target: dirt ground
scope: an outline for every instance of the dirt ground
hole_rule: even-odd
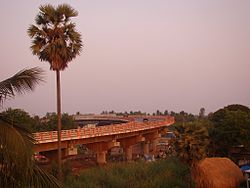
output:
[[[77,160],[71,160],[72,173],[76,175],[80,173],[79,172],[89,168],[98,166],[96,162],[95,161],[90,159],[81,160],[77,159],[79,160],[75,159]]]

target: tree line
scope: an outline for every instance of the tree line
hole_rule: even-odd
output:
[[[175,124],[168,128],[174,131],[177,139],[176,138],[175,147],[178,154],[183,156],[187,156],[186,160],[191,162],[202,158],[205,156],[225,156],[233,158],[230,154],[232,147],[243,145],[246,149],[250,149],[250,109],[244,105],[234,104],[220,109],[213,113],[205,114],[205,109],[202,107],[197,115],[183,111],[176,113],[178,112],[163,113],[158,110],[154,113],[157,115],[172,115],[175,119]],[[32,116],[27,112],[21,109],[16,109],[8,108],[8,109],[0,113],[1,116],[15,123],[32,132],[36,132],[57,130],[56,126],[57,124],[57,115],[55,112],[51,113],[46,113],[46,115],[42,117],[36,116]],[[62,128],[64,130],[77,128],[77,124],[74,120],[73,115],[69,115],[68,113],[62,113]],[[132,111],[129,113],[123,112],[125,113],[111,111],[107,112],[103,111],[102,114],[131,115],[155,115],[139,111]]]
[[[52,131],[58,130],[57,129],[57,115],[55,112],[51,113],[46,113],[46,115],[40,118],[38,115],[32,116],[29,113],[22,109],[16,109],[8,108],[8,109],[0,113],[1,116],[7,118],[11,121],[23,126],[25,128],[32,132]],[[77,124],[74,121],[73,116],[68,114],[69,113],[63,113],[62,116],[62,129],[66,130],[69,129],[73,129],[77,128]]]
[[[54,112],[47,112],[43,117],[39,117],[38,115],[31,116],[29,113],[22,109],[17,109],[9,108],[0,113],[1,116],[4,117],[21,125],[32,132],[53,131],[57,130],[57,127],[56,127],[58,119],[57,118],[57,114]],[[179,113],[171,111],[169,114],[167,110],[163,112],[156,110],[157,111],[150,114],[150,113],[138,111],[122,112],[116,112],[112,110],[110,111],[103,111],[102,110],[101,115],[109,115],[111,114],[119,116],[138,115],[146,115],[159,116],[170,115],[174,117],[177,122],[184,121],[192,121],[198,118],[198,115],[194,115],[190,113],[187,113],[183,111],[179,112]],[[62,129],[64,130],[77,128],[77,124],[74,120],[73,115],[75,114],[63,113],[62,116]],[[80,112],[77,112],[76,115],[80,115]]]

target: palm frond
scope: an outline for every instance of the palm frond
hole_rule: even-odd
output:
[[[13,76],[7,79],[0,82],[0,104],[2,104],[5,99],[13,97],[17,94],[20,94],[25,93],[25,92],[34,90],[35,86],[41,82],[44,81],[43,76],[43,71],[41,68],[35,67],[34,68],[28,69],[24,69],[17,73]]]
[[[30,37],[35,37],[33,36],[37,35],[37,33],[40,33],[40,29],[36,26],[35,25],[31,25],[28,29],[28,31],[27,32]]]
[[[19,125],[12,123],[0,116],[0,187],[24,187],[41,188],[46,187],[51,188],[56,187],[60,188],[60,185],[56,179],[52,175],[48,174],[37,166],[32,159],[33,152],[32,148],[35,141],[31,133]]]
[[[44,5],[39,6],[40,12],[36,18],[36,21],[37,25],[45,25],[51,22],[53,25],[56,21],[56,18],[55,9],[52,5],[48,4]]]
[[[69,5],[67,4],[61,4],[63,5],[59,5],[56,10],[60,15],[64,15],[65,17],[65,19],[67,19],[71,17],[76,17],[78,14],[78,12]]]
[[[19,180],[26,178],[28,173],[28,169],[32,167],[32,163],[31,159],[32,153],[32,149],[31,145],[32,141],[29,138],[28,133],[23,130],[14,128],[18,126],[7,123],[4,119],[0,118],[0,175],[1,183],[0,187],[8,187],[5,185],[14,184]],[[25,138],[23,135],[27,135]]]
[[[38,188],[42,188],[46,187],[47,188],[59,188],[63,187],[61,185],[55,177],[50,174],[49,174],[42,169],[40,168],[36,165],[34,165],[32,169],[32,170],[28,187],[34,188],[32,187]]]

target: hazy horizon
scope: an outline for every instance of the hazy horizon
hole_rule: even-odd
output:
[[[37,66],[43,68],[46,74],[46,82],[38,86],[34,92],[17,96],[13,99],[6,101],[0,111],[9,107],[22,109],[32,114],[43,115],[47,112],[56,112],[55,73],[49,70],[49,64],[45,62],[40,62],[38,58],[32,54],[30,49],[31,41],[27,34],[28,26],[35,23],[35,17],[39,11],[39,6],[48,3],[55,5],[67,3],[79,12],[78,17],[71,19],[76,23],[77,29],[82,35],[84,46],[81,55],[69,63],[68,68],[61,73],[62,95],[62,111],[72,114],[77,112],[86,113],[100,113],[105,110],[109,111],[113,110],[119,112],[140,110],[149,113],[165,110],[179,112],[183,110],[190,113],[198,114],[201,107],[206,108],[206,114],[217,110],[230,104],[241,104],[250,107],[250,87],[249,83],[250,77],[250,1],[218,0],[205,1],[201,0],[179,1],[163,0],[149,1],[151,0],[125,1],[110,0],[104,1],[78,1],[74,0],[58,1],[45,0],[33,1],[29,0],[24,2],[15,0],[11,1],[3,0],[0,9],[0,14],[2,21],[0,40],[1,62],[0,80],[4,80],[24,68],[29,68]]]

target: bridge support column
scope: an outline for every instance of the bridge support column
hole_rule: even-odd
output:
[[[88,147],[91,150],[96,153],[97,159],[97,163],[101,165],[102,164],[103,164],[107,163],[106,158],[107,151],[114,147],[120,147],[120,142],[117,142],[116,140],[112,140],[108,142],[103,142],[88,144],[87,148]]]
[[[106,163],[106,155],[107,151],[100,151],[102,152],[97,152],[97,162],[100,166],[101,165]]]
[[[148,156],[149,152],[149,143],[148,142],[144,142],[143,145],[143,154],[147,154]]]
[[[152,146],[153,154],[156,155],[157,147],[158,142],[159,141],[156,140],[152,141]]]
[[[125,148],[125,153],[127,161],[131,161],[132,159],[132,146],[128,146],[130,147]]]

